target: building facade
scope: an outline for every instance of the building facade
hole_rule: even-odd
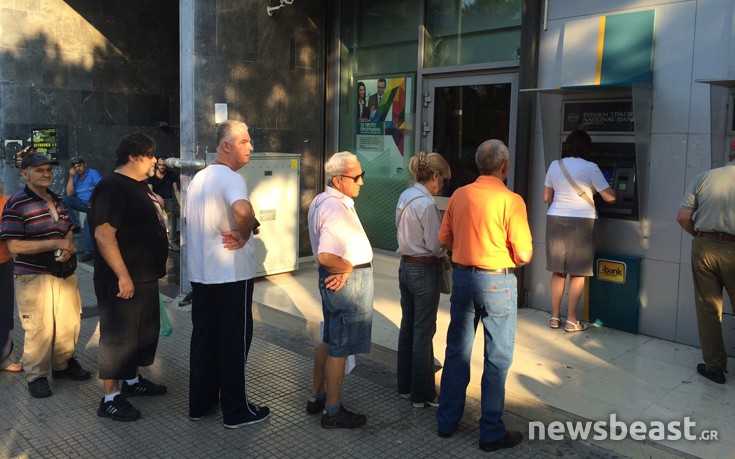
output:
[[[561,140],[577,126],[591,131],[597,148],[595,157],[622,198],[617,207],[600,209],[598,250],[637,260],[639,284],[633,300],[624,300],[639,333],[698,346],[689,258],[690,239],[674,221],[685,187],[699,172],[723,163],[733,134],[733,89],[735,85],[735,6],[730,0],[629,0],[621,2],[556,0],[337,0],[182,0],[177,3],[139,1],[125,8],[126,39],[99,25],[96,29],[109,44],[92,49],[91,56],[120,56],[115,89],[104,90],[95,120],[83,113],[49,119],[43,126],[60,125],[72,118],[68,140],[92,138],[82,149],[108,152],[119,134],[136,126],[149,131],[162,143],[179,142],[171,151],[185,159],[202,159],[214,152],[215,104],[226,104],[228,116],[248,122],[257,152],[300,153],[300,254],[310,254],[305,218],[309,202],[323,188],[323,161],[340,149],[357,153],[367,174],[357,208],[374,248],[390,255],[395,249],[394,207],[399,194],[409,184],[408,159],[419,150],[438,151],[451,163],[453,177],[438,200],[443,207],[454,189],[475,179],[473,155],[479,142],[496,137],[509,144],[513,163],[508,185],[527,199],[536,257],[522,272],[523,306],[550,310],[549,274],[545,269],[543,181],[547,165],[559,155]],[[84,83],[62,59],[56,62],[69,78],[38,77],[9,50],[9,36],[23,36],[20,18],[34,25],[32,8],[49,15],[51,2],[29,2],[25,10],[12,1],[0,1],[0,44],[16,70],[11,74],[3,65],[0,97],[3,140],[21,136],[45,118],[26,118],[20,133],[13,131],[19,112],[32,112],[33,100],[19,106],[17,93],[25,86],[31,95],[42,81],[49,92]],[[67,31],[81,24],[104,24],[85,2],[65,1],[56,6],[79,13],[76,21],[65,21]],[[168,119],[140,121],[129,113],[161,113],[161,97],[168,97]],[[725,306],[724,330],[729,349],[735,354],[732,308]],[[123,100],[127,103],[127,122],[111,128],[105,114],[120,109]],[[59,48],[59,55],[75,54],[59,37],[41,48]],[[124,92],[137,84],[151,98],[144,103]],[[44,23],[34,26],[55,38],[61,28]],[[152,91],[150,72],[156,61],[160,84]],[[79,87],[78,102],[98,98],[92,77],[92,99]],[[180,91],[172,95],[171,80]],[[43,98],[50,110],[55,101]],[[164,120],[169,131],[159,129]]]

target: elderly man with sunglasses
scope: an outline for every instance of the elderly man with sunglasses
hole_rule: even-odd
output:
[[[69,209],[74,210],[69,212],[69,217],[76,228],[81,228],[80,222],[74,211],[86,213],[88,209],[89,200],[94,189],[101,179],[100,173],[96,170],[88,167],[84,159],[78,156],[71,159],[70,163],[71,167],[68,173],[68,178],[63,199]],[[83,227],[83,242],[84,249],[81,253],[77,254],[78,260],[83,262],[90,261],[93,257],[93,248],[91,234],[88,223]]]
[[[370,352],[373,302],[372,248],[355,210],[353,198],[359,195],[365,174],[356,156],[349,152],[341,152],[333,155],[325,164],[326,180],[327,185],[324,192],[318,195],[311,204],[308,214],[309,235],[314,257],[319,266],[319,283],[324,319],[323,340],[316,349],[314,367],[313,393],[307,404],[307,413],[312,414],[322,413],[321,424],[323,428],[355,428],[366,424],[366,416],[348,411],[341,404],[340,394],[344,376],[345,359],[350,355]]]

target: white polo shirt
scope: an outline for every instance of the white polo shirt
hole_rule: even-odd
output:
[[[324,192],[316,196],[309,207],[308,218],[309,234],[314,258],[318,261],[318,253],[329,253],[345,259],[354,266],[371,262],[373,257],[372,248],[355,210],[353,200],[332,187],[327,186]]]

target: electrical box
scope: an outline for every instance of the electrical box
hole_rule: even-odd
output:
[[[276,153],[252,153],[248,164],[238,171],[245,179],[255,215],[260,223],[260,233],[255,236],[255,263],[256,277],[298,270],[299,250],[299,218],[300,154]]]

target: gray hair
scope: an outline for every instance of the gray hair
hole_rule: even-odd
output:
[[[340,175],[345,172],[345,171],[350,163],[358,161],[357,156],[348,151],[345,151],[336,153],[329,158],[324,167],[325,168],[326,182],[329,186],[333,186],[333,178]]]
[[[492,139],[484,142],[479,146],[476,152],[475,160],[481,175],[490,175],[497,171],[501,168],[505,161],[509,159],[509,152],[507,146],[501,141],[496,139]]]
[[[221,145],[222,141],[231,142],[233,137],[234,133],[241,129],[247,130],[248,128],[244,122],[236,120],[227,120],[217,126],[216,140],[217,150],[219,152]]]

